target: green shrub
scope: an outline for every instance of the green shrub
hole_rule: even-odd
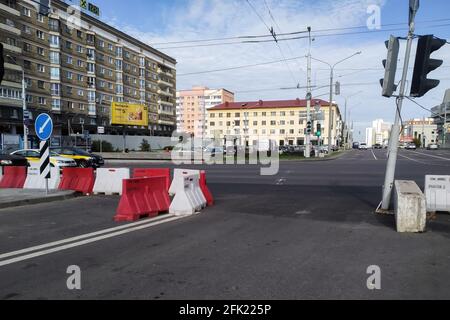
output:
[[[148,141],[149,140],[143,139],[140,146],[140,151],[145,152],[149,152],[151,151],[151,147]]]
[[[114,152],[114,148],[113,148],[112,144],[106,141],[102,141],[102,152]],[[92,147],[91,145],[92,152],[100,152],[100,141],[96,140],[92,142]]]

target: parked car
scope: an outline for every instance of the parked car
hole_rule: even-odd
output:
[[[372,147],[375,149],[381,149],[384,147],[380,144],[376,144]]]
[[[437,150],[439,149],[439,145],[435,143],[432,143],[427,146],[427,150]]]
[[[57,154],[53,152],[50,152],[50,163],[52,167],[57,167],[61,168],[66,167],[77,167],[77,163],[74,160],[62,157]],[[22,150],[18,150],[10,154],[25,157],[31,165],[32,164],[38,164],[40,160],[40,152],[39,150],[30,149],[26,149]]]
[[[82,168],[86,168],[90,167],[97,168],[104,166],[104,160],[101,156],[87,152],[87,151],[78,148],[66,147],[62,148],[51,148],[51,152],[52,151],[62,157],[74,160],[78,166]]]
[[[353,142],[353,144],[352,148],[355,149],[359,149],[359,142]]]
[[[28,162],[26,158],[22,156],[18,155],[12,155],[0,150],[0,165],[1,167],[8,166],[28,166]]]
[[[359,150],[367,150],[368,148],[366,143],[360,143],[359,146]]]
[[[411,144],[406,145],[406,148],[404,149],[411,150],[416,150],[417,148],[417,146],[413,143],[409,143]]]

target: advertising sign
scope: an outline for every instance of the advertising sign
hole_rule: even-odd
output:
[[[148,107],[144,105],[118,102],[113,102],[111,109],[111,124],[114,125],[144,126],[148,126]]]

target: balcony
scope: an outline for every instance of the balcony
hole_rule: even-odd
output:
[[[0,3],[0,10],[5,11],[16,16],[20,17],[20,12],[14,8],[13,8],[2,3]]]
[[[160,85],[164,87],[168,87],[173,88],[173,84],[170,83],[166,81],[160,79],[156,82]]]
[[[95,104],[93,105],[89,105],[88,108],[88,115],[92,117],[96,117],[96,108]]]
[[[0,23],[0,30],[4,30],[14,34],[18,36],[20,36],[22,31],[14,26],[2,23]]]
[[[17,46],[4,43],[2,43],[4,47],[4,50],[7,50],[15,53],[22,54],[22,48],[18,47]]]
[[[165,71],[160,68],[158,68],[157,72],[160,74],[162,74],[172,78],[174,77],[172,73],[167,71]]]
[[[175,106],[174,105],[174,104],[170,102],[162,100],[159,100],[158,102],[159,104],[171,107]]]
[[[158,94],[161,95],[163,95],[169,97],[173,97],[173,94],[170,92],[163,90],[158,90]]]

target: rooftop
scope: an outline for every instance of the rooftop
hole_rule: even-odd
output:
[[[307,100],[302,100],[297,98],[296,100],[279,100],[267,101],[259,100],[261,101],[243,102],[226,102],[222,104],[213,107],[208,110],[212,110],[247,109],[277,108],[303,107],[307,107]],[[328,107],[330,103],[326,101],[319,99],[312,99],[312,107],[318,104],[323,107]],[[337,106],[334,102],[332,106]]]

